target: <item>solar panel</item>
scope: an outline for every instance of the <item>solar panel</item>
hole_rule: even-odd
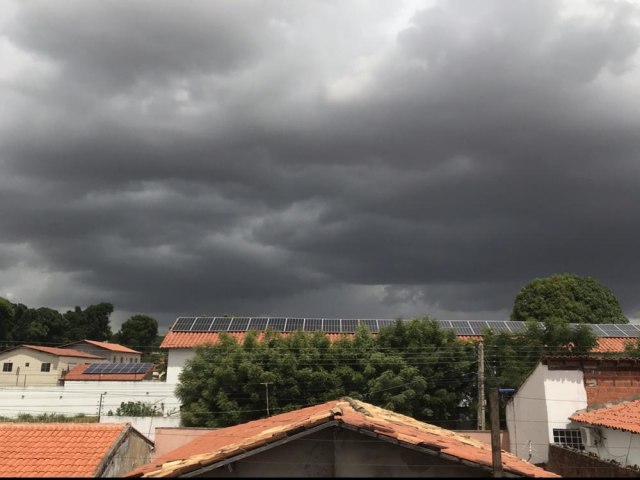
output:
[[[228,330],[228,331],[241,332],[246,331],[249,324],[250,319],[247,317],[233,317]]]
[[[256,318],[252,318],[247,329],[252,330],[264,331],[266,328],[268,319],[263,317],[257,318],[259,317],[254,317]]]
[[[526,329],[526,323],[521,321],[507,321],[509,322],[505,322],[505,323],[511,331],[513,333],[521,333],[525,331]]]
[[[195,320],[195,322],[192,328],[191,327],[191,331],[208,331],[210,327],[214,320],[214,318],[210,317],[200,317]]]
[[[301,329],[303,329],[304,323],[304,319],[302,318],[288,318],[284,329],[285,332],[292,332]]]
[[[626,337],[627,335],[621,330],[617,328],[617,326],[610,324],[597,324],[598,328],[603,331],[606,335],[608,337]]]
[[[452,327],[457,335],[474,335],[474,331],[473,330],[469,325],[468,321],[451,321],[452,325]]]
[[[384,319],[378,319],[378,321],[379,329],[380,329],[393,326],[395,323],[395,321],[394,320]]]
[[[488,326],[486,321],[480,321],[470,320],[472,321],[468,321],[469,325],[476,336],[477,335],[482,335],[483,333],[483,329],[486,329]]]
[[[83,372],[87,374],[93,373],[97,373],[98,367],[102,364],[96,363],[94,364],[92,364]]]
[[[340,320],[338,319],[323,319],[323,329],[322,327],[323,332],[332,333],[339,333],[340,331]]]
[[[364,320],[360,320],[360,323],[365,325],[371,333],[377,333],[379,330],[378,325],[378,321],[375,319],[362,319]]]
[[[356,319],[344,319],[342,320],[341,331],[344,333],[355,333],[356,330],[358,325],[358,320]]]
[[[600,329],[598,325],[594,324],[585,324],[587,327],[591,329],[593,333],[597,335],[599,337],[606,337],[610,335],[606,334],[602,329]],[[575,329],[577,324],[571,324],[571,325]]]
[[[617,327],[624,332],[629,336],[633,337],[637,337],[640,336],[640,331],[637,327],[636,325],[630,324],[618,324]]]
[[[488,327],[495,332],[510,332],[507,322],[501,321],[487,321]]]
[[[268,322],[268,328],[276,331],[280,332],[284,331],[285,323],[286,319],[284,318],[270,318]]]
[[[304,331],[309,332],[322,331],[322,319],[314,318],[306,318],[304,324]]]
[[[231,322],[231,318],[227,317],[216,317],[213,322],[210,328],[209,327],[209,331],[217,332],[222,331],[227,331],[228,328]]]
[[[176,320],[176,321],[173,326],[172,331],[189,331],[195,319],[195,317],[181,317]]]
[[[451,321],[447,320],[437,320],[438,323],[440,328],[452,328]]]

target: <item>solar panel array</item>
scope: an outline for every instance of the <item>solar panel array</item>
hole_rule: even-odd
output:
[[[179,317],[175,322],[171,330],[175,332],[245,332],[249,330],[265,331],[269,329],[281,332],[293,332],[299,330],[310,332],[319,331],[327,333],[354,333],[359,325],[363,325],[368,328],[370,332],[377,333],[382,328],[393,325],[396,320],[390,319],[357,319],[262,317]],[[458,336],[465,335],[474,336],[483,335],[485,330],[489,329],[495,332],[520,333],[524,332],[527,324],[518,321],[470,320],[437,320],[441,328],[452,328]],[[640,337],[640,325],[628,324],[585,324],[599,337]],[[579,324],[569,324],[575,327]]]
[[[154,365],[150,363],[93,363],[82,373],[87,374],[140,374],[148,372]]]

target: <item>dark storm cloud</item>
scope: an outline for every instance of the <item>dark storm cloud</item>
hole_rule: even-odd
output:
[[[70,302],[109,300],[124,311],[154,313],[167,322],[175,314],[210,313],[382,316],[425,314],[487,318],[507,315],[517,290],[532,277],[565,271],[595,276],[618,293],[628,315],[638,312],[635,248],[640,236],[636,210],[640,200],[640,106],[637,101],[639,30],[638,6],[625,2],[575,4],[552,1],[430,2],[415,10],[393,34],[388,33],[401,7],[341,2],[187,2],[127,2],[16,2],[3,30],[5,44],[24,55],[13,76],[2,77],[5,109],[0,118],[0,294],[11,291],[18,301],[65,306]],[[42,271],[58,279],[32,289]]]

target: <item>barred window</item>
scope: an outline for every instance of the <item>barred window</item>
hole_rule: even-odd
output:
[[[583,450],[584,446],[582,440],[581,433],[579,429],[557,429],[553,428],[553,443],[577,449]]]

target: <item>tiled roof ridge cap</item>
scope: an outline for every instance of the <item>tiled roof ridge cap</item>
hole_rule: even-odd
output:
[[[366,416],[371,417],[373,416],[364,406],[355,400],[350,397],[343,397],[342,400],[348,403],[350,407],[354,409],[356,411]]]

